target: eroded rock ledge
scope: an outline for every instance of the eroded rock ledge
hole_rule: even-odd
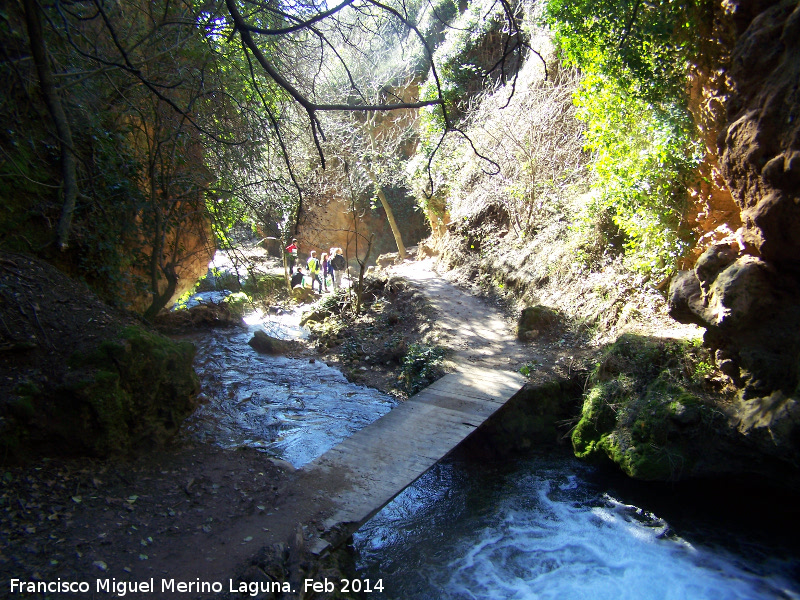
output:
[[[730,16],[739,31],[726,74],[730,91],[726,101],[727,122],[718,140],[723,177],[741,211],[743,226],[734,240],[712,246],[699,258],[694,270],[679,272],[670,285],[670,314],[679,321],[706,327],[705,342],[713,350],[716,363],[741,389],[738,411],[739,429],[767,452],[798,464],[800,457],[800,322],[800,93],[797,83],[800,79],[800,2],[792,0],[755,3],[730,2]]]

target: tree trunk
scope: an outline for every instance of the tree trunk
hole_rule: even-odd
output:
[[[357,317],[360,313],[364,289],[364,276],[366,271],[368,258],[371,252],[374,237],[374,233],[371,233],[367,241],[367,248],[363,260],[357,259],[359,263],[359,272],[356,287],[356,295],[354,311]]]
[[[370,175],[375,183],[377,195],[384,209],[398,248],[398,254],[401,260],[405,260],[406,256],[406,252],[399,229],[397,225],[391,208],[380,185],[379,185],[370,171]]]
[[[57,231],[57,244],[60,250],[66,250],[77,196],[77,166],[70,126],[58,93],[50,68],[37,5],[35,0],[23,0],[23,2],[31,52],[37,71],[44,100],[57,131],[61,154],[61,165],[64,195],[62,209]]]
[[[386,213],[398,250],[398,254],[401,260],[405,260],[406,256],[406,251],[403,243],[401,234],[397,225],[391,208],[386,198],[381,185],[369,165],[366,170],[370,178],[375,186],[377,195]],[[369,135],[372,152],[374,152],[376,142],[374,133],[375,123],[375,115],[373,114],[367,122],[367,130]]]
[[[179,279],[175,270],[174,264],[169,263],[162,270],[166,279],[167,283],[166,289],[160,295],[157,291],[153,293],[153,299],[151,304],[146,311],[143,316],[145,320],[152,322],[162,309],[164,308],[175,293]]]

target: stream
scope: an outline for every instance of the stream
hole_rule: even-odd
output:
[[[280,339],[298,339],[308,334],[297,325],[300,315],[297,311],[277,315],[250,314],[245,319],[246,327],[241,329],[204,331],[181,337],[198,347],[194,365],[200,377],[204,402],[185,424],[185,431],[196,439],[229,448],[244,446],[254,447],[299,467],[313,460],[341,441],[389,411],[397,403],[393,397],[370,388],[349,383],[341,372],[320,362],[259,354],[247,344],[258,328]],[[218,300],[211,294],[204,294],[207,300]]]
[[[359,578],[381,581],[383,590],[370,593],[368,598],[408,600],[481,599],[623,599],[638,600],[661,599],[800,599],[800,548],[791,534],[798,517],[758,494],[737,504],[738,513],[723,519],[706,497],[673,498],[661,488],[653,489],[583,464],[557,449],[502,463],[484,463],[454,454],[436,465],[368,522],[353,537]],[[198,345],[196,364],[206,402],[187,423],[188,435],[226,447],[252,446],[300,467],[308,462],[387,412],[397,403],[390,395],[347,382],[342,373],[321,363],[258,354],[246,344],[257,327],[283,339],[304,336],[295,313],[249,316],[247,329],[207,331],[184,337]]]
[[[370,598],[445,600],[451,599],[600,600],[740,600],[800,598],[800,547],[786,529],[787,521],[759,511],[781,510],[764,499],[748,498],[737,507],[752,514],[720,515],[709,501],[708,490],[664,499],[664,490],[655,490],[579,463],[573,456],[555,450],[500,464],[483,464],[458,456],[441,461],[366,524],[354,536],[359,577],[382,581],[384,593],[373,593]]]

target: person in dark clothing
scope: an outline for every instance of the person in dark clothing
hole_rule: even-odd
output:
[[[342,248],[335,248],[335,255],[329,260],[334,273],[333,282],[334,289],[340,288],[342,284],[342,277],[347,266],[347,264],[342,252]]]
[[[328,290],[328,276],[331,275],[331,287],[333,284],[333,279],[332,274],[333,272],[331,268],[330,261],[328,253],[322,253],[320,260],[322,265],[322,274],[323,288],[326,293]]]
[[[292,276],[291,281],[291,286],[292,288],[303,285],[303,281],[304,275],[301,267],[298,267],[296,271]]]

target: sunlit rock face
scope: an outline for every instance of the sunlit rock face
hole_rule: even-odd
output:
[[[688,107],[703,145],[704,155],[695,174],[693,184],[689,191],[688,205],[685,218],[696,237],[696,245],[683,267],[689,268],[709,246],[732,239],[741,225],[740,211],[723,176],[716,141],[727,126],[726,104],[730,93],[726,67],[730,59],[731,48],[736,38],[735,26],[730,17],[726,18],[722,7],[718,7],[714,17],[706,25],[707,30],[700,33],[701,43],[700,55],[690,71]]]
[[[796,0],[775,3],[754,18],[748,27],[738,39],[732,55],[729,77],[732,82],[732,91],[727,104],[728,125],[719,141],[723,174],[741,211],[744,224],[743,239],[749,251],[796,275],[800,261],[800,90],[797,83],[800,79],[800,4]]]
[[[800,412],[796,403],[800,378],[800,85],[800,3],[795,0],[774,2],[729,2],[724,6],[737,33],[726,71],[725,122],[717,140],[720,171],[741,213],[742,226],[733,238],[707,248],[692,270],[679,273],[670,286],[670,313],[679,321],[696,323],[707,328],[706,341],[715,351],[717,363],[742,389],[742,427],[761,443],[783,448],[794,447],[796,453],[800,434]]]

